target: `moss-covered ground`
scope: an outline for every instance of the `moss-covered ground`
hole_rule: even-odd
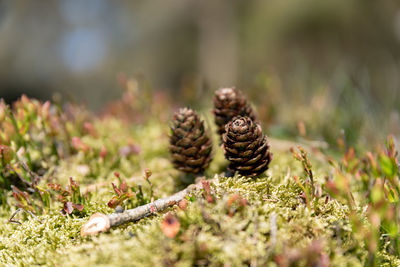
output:
[[[150,119],[143,123],[129,123],[116,116],[93,117],[86,126],[86,134],[80,134],[74,145],[75,152],[57,161],[49,156],[38,186],[49,192],[48,183],[57,183],[64,187],[68,185],[70,176],[79,183],[82,195],[86,195],[83,211],[65,215],[61,214],[62,203],[52,194],[50,207],[35,210],[35,217],[25,212],[18,213],[14,218],[19,223],[9,223],[8,219],[15,210],[17,203],[10,190],[3,190],[0,217],[0,265],[7,266],[241,266],[349,266],[378,265],[399,266],[400,262],[390,238],[393,234],[389,231],[377,234],[371,230],[375,227],[361,179],[351,171],[339,173],[336,165],[341,164],[339,158],[334,162],[326,156],[330,152],[314,148],[307,144],[300,144],[307,149],[313,174],[314,194],[309,192],[310,182],[301,162],[295,159],[289,149],[297,143],[270,138],[273,160],[268,171],[262,176],[255,178],[239,177],[225,177],[224,170],[227,164],[218,145],[218,137],[214,135],[214,159],[203,177],[211,181],[209,190],[204,189],[188,197],[188,207],[176,207],[136,222],[131,222],[95,236],[81,237],[80,228],[94,212],[111,213],[115,210],[107,206],[107,202],[115,195],[110,182],[119,183],[117,176],[135,190],[141,189],[141,199],[134,197],[122,203],[125,208],[132,208],[155,199],[173,194],[196,179],[174,170],[168,158],[168,125],[164,120]],[[163,224],[166,213],[176,218],[172,226]],[[151,169],[150,184],[145,179],[142,172],[146,169]],[[166,234],[166,227],[175,227],[179,231],[171,235]],[[41,157],[40,151],[33,151],[31,161]],[[383,222],[385,215],[378,212],[379,225]],[[351,190],[351,199],[344,194],[347,189]],[[342,176],[351,177],[343,180]],[[377,235],[377,242],[372,242]],[[10,147],[17,146],[11,142]]]

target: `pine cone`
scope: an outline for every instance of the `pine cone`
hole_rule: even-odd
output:
[[[257,121],[255,112],[251,106],[248,102],[246,98],[242,93],[242,92],[234,88],[219,88],[215,93],[213,101],[214,101],[214,108],[213,112],[215,116],[215,122],[218,127],[218,132],[221,136],[225,131],[225,125],[232,120],[235,116],[245,116],[250,117],[253,121]]]
[[[226,159],[230,160],[229,170],[234,171],[238,171],[241,175],[248,176],[255,176],[260,174],[267,170],[269,164],[272,159],[272,155],[268,148],[270,148],[267,139],[267,137],[262,134],[261,126],[258,124],[253,122],[251,118],[238,116],[228,123],[225,129],[226,131],[223,135],[223,146]]]
[[[172,158],[173,165],[179,170],[189,173],[199,173],[203,171],[207,168],[212,158],[211,154],[212,148],[212,142],[204,128],[204,122],[199,117],[197,113],[191,109],[187,108],[182,108],[174,115],[171,127],[170,145],[169,148]]]

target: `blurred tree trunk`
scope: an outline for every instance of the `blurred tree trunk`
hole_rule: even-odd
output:
[[[199,50],[199,72],[212,87],[227,86],[235,85],[237,76],[237,50],[238,40],[235,22],[236,21],[234,12],[235,6],[234,2],[225,0],[223,1],[200,1],[198,7],[199,13],[198,17],[199,33],[199,38],[198,42]]]

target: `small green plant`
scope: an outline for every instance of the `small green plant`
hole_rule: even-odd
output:
[[[72,214],[80,216],[84,216],[86,214],[85,210],[85,204],[89,201],[90,197],[88,194],[84,195],[81,193],[79,184],[71,177],[69,180],[69,184],[64,190],[61,185],[57,184],[49,183],[48,186],[56,195],[56,200],[62,204],[61,214],[68,215]]]
[[[314,176],[311,163],[309,159],[308,155],[304,148],[298,145],[298,152],[293,147],[290,149],[294,158],[301,162],[306,177],[303,182],[298,176],[294,175],[294,179],[297,185],[301,188],[302,192],[302,198],[304,198],[307,207],[311,209],[311,203],[316,211],[319,200],[322,195],[321,186],[314,181]]]
[[[125,181],[121,181],[118,187],[113,183],[112,184],[113,189],[115,193],[111,200],[108,201],[107,204],[109,207],[114,209],[118,206],[122,205],[123,202],[128,199],[136,197],[136,193],[133,192],[131,187],[130,189]]]
[[[379,265],[381,261],[378,256],[378,251],[385,249],[399,258],[400,252],[399,231],[400,227],[399,214],[400,205],[399,201],[400,189],[398,180],[400,176],[396,149],[394,139],[390,136],[384,149],[380,148],[375,152],[366,152],[364,156],[358,159],[355,150],[350,147],[339,162],[330,161],[335,168],[335,173],[334,178],[327,181],[325,187],[331,196],[347,204],[349,208],[349,215],[352,226],[354,239],[365,240],[367,245],[368,253],[368,264],[373,265]],[[366,216],[368,220],[368,226],[360,220],[360,212],[358,207],[367,206],[365,217]],[[354,193],[360,189],[361,194],[359,198],[355,198]]]
[[[152,173],[149,169],[145,169],[143,174],[143,178],[149,186],[149,197],[145,196],[143,189],[141,185],[136,186],[128,186],[127,182],[121,178],[120,174],[117,172],[114,173],[114,176],[118,178],[119,184],[117,187],[113,182],[112,184],[113,190],[115,195],[106,203],[110,208],[114,208],[114,210],[117,206],[121,206],[124,202],[128,208],[132,208],[138,205],[143,205],[150,202],[150,201],[154,201],[153,196],[153,185],[150,180]]]
[[[65,125],[72,122],[66,120],[65,115],[58,111],[58,107],[48,101],[44,103],[34,99],[30,99],[24,95],[11,107],[2,100],[0,102],[0,126],[1,130],[0,135],[1,152],[2,158],[0,165],[1,171],[0,186],[8,190],[12,184],[22,190],[24,189],[24,179],[29,182],[35,182],[30,180],[31,176],[26,169],[32,170],[32,172],[39,172],[43,173],[52,163],[56,163],[69,152],[68,150],[70,141],[68,132]],[[26,166],[21,166],[23,162]]]
[[[308,155],[304,148],[300,146],[297,147],[299,151],[298,153],[294,148],[291,148],[291,151],[293,156],[296,160],[300,161],[303,167],[304,171],[307,176],[308,179],[311,184],[311,194],[313,198],[315,193],[314,177],[312,169],[312,166],[308,157]]]
[[[37,214],[41,212],[42,211],[42,207],[37,204],[36,202],[27,192],[19,190],[16,186],[12,186],[12,192],[13,196],[17,203],[16,206],[28,212],[31,212]]]

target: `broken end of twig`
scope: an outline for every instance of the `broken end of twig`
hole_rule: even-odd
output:
[[[110,228],[110,219],[105,215],[101,213],[94,213],[89,219],[82,227],[81,230],[81,236],[95,235],[101,232],[105,232],[109,230]]]

